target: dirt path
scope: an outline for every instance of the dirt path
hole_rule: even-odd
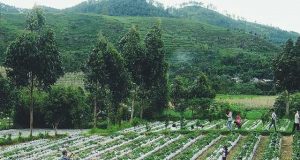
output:
[[[284,160],[290,160],[292,159],[292,155],[293,149],[292,150],[293,137],[291,136],[284,136],[282,140],[281,151],[281,158],[279,159]]]
[[[226,159],[233,159],[236,154],[238,154],[244,143],[247,138],[248,137],[242,136],[240,140],[238,142],[229,152],[228,158]]]
[[[254,156],[254,160],[262,160],[263,158],[264,151],[266,148],[268,144],[269,139],[268,136],[262,136],[259,144],[255,154]]]
[[[204,152],[203,152],[201,156],[196,159],[199,160],[205,160],[208,155],[209,154],[213,152],[218,148],[215,147],[217,147],[219,142],[225,138],[227,137],[223,137],[213,145],[210,147]]]

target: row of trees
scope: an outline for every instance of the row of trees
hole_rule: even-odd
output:
[[[121,121],[116,115],[123,110],[122,107],[130,97],[131,103],[131,120],[133,120],[136,103],[139,102],[140,109],[140,118],[143,118],[144,112],[146,112],[148,117],[152,117],[162,112],[163,109],[167,106],[168,100],[168,93],[167,64],[165,60],[165,54],[163,48],[163,44],[161,31],[159,23],[150,29],[144,40],[145,46],[141,45],[141,39],[136,27],[132,27],[119,42],[120,54],[106,38],[100,35],[96,45],[84,69],[86,80],[85,86],[94,97],[94,126],[96,126],[97,115],[102,112],[106,112],[108,115],[108,120],[114,123]],[[102,107],[105,101],[108,101],[111,107],[107,108]]]
[[[120,123],[122,119],[122,113],[128,111],[129,102],[131,106],[131,120],[134,118],[136,105],[139,104],[140,118],[146,115],[150,118],[160,114],[166,107],[168,103],[168,78],[167,74],[168,66],[165,60],[165,54],[161,31],[159,22],[148,31],[142,46],[141,39],[136,27],[132,27],[119,42],[118,50],[104,36],[100,34],[95,46],[86,64],[83,68],[85,75],[85,89],[88,91],[93,103],[94,128],[96,125],[99,114],[106,115],[108,122],[114,123]],[[31,136],[34,122],[34,106],[38,105],[38,101],[45,102],[37,109],[40,117],[56,129],[60,123],[69,124],[62,121],[70,121],[74,115],[75,111],[79,113],[85,105],[71,96],[72,94],[79,95],[82,92],[62,87],[51,87],[64,73],[62,66],[60,54],[56,45],[53,31],[46,25],[44,16],[42,10],[38,8],[34,8],[28,15],[25,32],[9,45],[6,54],[5,66],[7,70],[7,76],[10,81],[2,77],[0,78],[5,93],[15,90],[16,92],[1,96],[1,111],[18,115],[20,120],[24,117],[20,111],[29,105],[30,129]],[[3,102],[10,100],[13,104]],[[11,106],[16,106],[14,111]],[[86,104],[86,100],[82,101]],[[38,97],[35,94],[42,96]],[[16,89],[10,89],[16,87]]]

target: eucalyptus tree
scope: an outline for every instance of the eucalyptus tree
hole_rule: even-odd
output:
[[[166,61],[165,56],[164,44],[162,38],[162,30],[159,22],[150,29],[146,35],[144,42],[145,42],[146,52],[146,56],[147,58],[144,63],[145,67],[144,74],[147,75],[145,81],[146,87],[150,93],[151,105],[149,109],[156,114],[161,114],[163,110],[167,107],[169,98],[168,79],[168,65]]]
[[[294,92],[299,90],[300,88],[300,82],[299,84],[300,78],[300,39],[299,37],[294,46],[294,42],[290,39],[286,42],[284,49],[283,47],[283,52],[282,52],[274,59],[273,64],[274,76],[277,88],[282,91],[285,91],[287,96],[286,97],[286,109],[285,113],[288,117],[289,113],[289,98],[290,92]]]
[[[94,98],[94,126],[95,128],[97,116],[99,112],[97,112],[98,104],[98,100],[106,101],[108,98],[112,105],[107,106],[106,112],[108,115],[108,120],[114,122],[119,121],[118,117],[117,117],[119,109],[124,101],[129,95],[130,81],[129,75],[125,66],[125,62],[122,56],[106,38],[101,34],[98,39],[97,43],[91,54],[84,70],[86,78],[85,86],[90,92]]]
[[[145,88],[145,78],[149,75],[146,75],[144,71],[145,69],[145,65],[144,63],[147,57],[146,58],[145,50],[141,43],[141,38],[136,26],[134,26],[120,39],[119,44],[122,56],[123,56],[125,61],[125,65],[131,77],[132,82],[131,95],[131,114],[130,119],[131,123],[134,117],[135,105],[136,105],[135,101],[139,98],[141,101],[145,101],[143,100],[142,100],[140,95],[146,92],[142,92]],[[140,106],[144,106],[143,102]],[[141,113],[142,112],[142,108],[140,108]]]
[[[34,105],[33,92],[35,87],[40,89],[44,89],[49,88],[50,85],[54,84],[59,77],[63,75],[63,71],[61,59],[60,54],[56,45],[53,31],[49,28],[45,26],[45,19],[43,13],[41,9],[35,7],[28,15],[27,21],[27,27],[24,33],[18,37],[9,45],[7,49],[6,56],[5,65],[7,69],[7,75],[13,82],[17,86],[26,86],[30,91],[30,134],[32,137],[33,121],[33,113]]]

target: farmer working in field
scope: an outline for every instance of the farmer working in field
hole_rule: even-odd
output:
[[[227,126],[229,130],[232,130],[232,123],[233,119],[232,116],[232,112],[229,110],[227,110],[226,115],[228,119],[227,122]]]
[[[271,119],[271,123],[269,127],[269,131],[271,127],[274,126],[275,130],[275,133],[277,131],[276,128],[276,121],[277,117],[275,112],[273,108],[271,111],[272,111]]]
[[[240,115],[240,113],[238,113],[236,117],[235,122],[234,122],[238,128],[239,130],[241,127],[241,125],[242,121]]]
[[[70,160],[72,155],[72,152],[68,157],[68,154],[66,150],[63,150],[62,152],[62,156],[61,160]]]
[[[296,131],[294,130],[299,131],[300,127],[299,129],[300,125],[299,127],[299,111],[296,111],[295,114],[295,118],[294,122],[293,131],[292,132]]]

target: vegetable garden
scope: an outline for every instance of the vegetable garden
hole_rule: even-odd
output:
[[[90,159],[125,160],[133,159],[158,160],[164,159],[168,160],[173,159],[175,160],[188,159],[194,160],[199,159],[221,159],[221,150],[225,144],[228,148],[231,159],[257,159],[258,152],[262,153],[261,159],[268,160],[279,159],[282,151],[282,138],[287,131],[289,127],[281,127],[280,132],[269,132],[265,129],[268,124],[264,124],[258,120],[246,120],[245,124],[240,130],[234,129],[231,133],[224,127],[225,121],[221,120],[211,122],[205,121],[198,121],[185,121],[185,128],[180,130],[180,122],[171,122],[167,125],[162,122],[153,122],[146,125],[142,125],[122,130],[114,134],[107,136],[102,136],[95,134],[86,133],[79,130],[61,138],[53,139],[39,139],[28,142],[6,146],[2,146],[0,153],[0,159],[26,159],[30,160],[39,159],[58,159],[61,155],[61,151],[65,149],[74,154],[73,159],[82,159],[86,160]],[[299,148],[300,138],[299,134],[295,134],[293,144],[293,154],[288,158],[293,159],[299,159],[300,152]],[[260,145],[262,136],[267,137],[267,148]],[[8,136],[1,132],[3,139]],[[287,124],[292,125],[292,123]]]

